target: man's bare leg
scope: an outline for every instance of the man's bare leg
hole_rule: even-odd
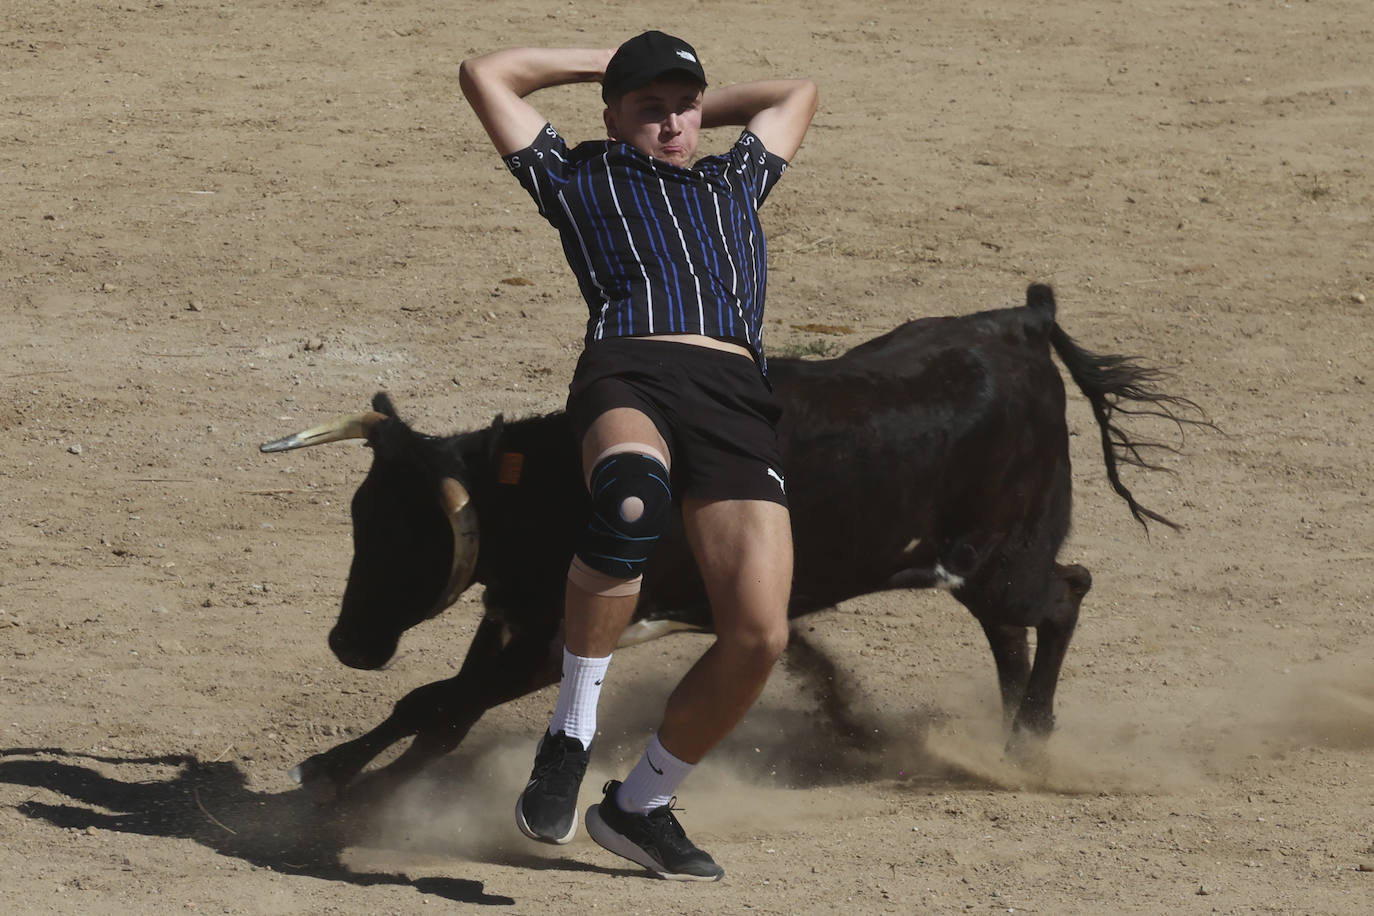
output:
[[[609,782],[604,800],[587,811],[587,830],[601,846],[669,878],[717,881],[725,874],[709,855],[692,844],[670,810],[669,798],[698,761],[731,731],[758,697],[788,638],[787,611],[792,565],[790,519],[786,509],[769,501],[685,501],[682,511],[687,534],[705,581],[718,637],[671,694],[660,730],[624,783]]]
[[[683,761],[696,764],[732,730],[760,695],[774,664],[785,650],[788,637],[787,609],[792,575],[793,553],[789,512],[773,502],[746,500],[704,502],[688,500],[682,509],[686,531],[706,584],[718,639],[689,670],[670,697],[658,735],[664,747]]]
[[[565,644],[573,654],[589,657],[603,657],[611,654],[632,617],[639,595],[609,596],[591,593],[570,581],[565,592]],[[595,464],[603,456],[617,449],[635,451],[635,445],[648,446],[657,452],[665,467],[669,467],[668,448],[652,421],[642,412],[629,408],[615,408],[604,413],[593,422],[582,442],[581,453],[585,485]]]
[[[551,723],[539,747],[529,781],[516,804],[516,823],[527,836],[540,841],[562,844],[570,841],[576,833],[576,801],[596,729],[596,708],[611,655],[634,612],[638,597],[637,583],[631,587],[587,566],[578,571],[575,560],[565,591],[563,678]],[[651,421],[638,410],[619,408],[607,412],[593,422],[582,443],[584,482],[603,456],[620,451],[651,453],[667,467],[667,447]]]

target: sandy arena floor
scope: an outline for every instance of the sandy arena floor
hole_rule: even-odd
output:
[[[1374,27],[1366,0],[1065,0],[1062,4],[654,1],[624,7],[586,2],[438,0],[6,0],[0,11],[0,639],[0,886],[9,911],[29,913],[396,913],[493,905],[512,912],[1365,913],[1374,897],[1374,514],[1371,510],[1374,253]],[[781,669],[747,722],[683,789],[684,823],[729,871],[715,887],[649,881],[584,838],[558,850],[523,841],[509,816],[553,691],[493,711],[460,749],[377,808],[323,805],[285,778],[288,766],[376,722],[406,690],[456,670],[477,620],[478,594],[412,635],[387,671],[344,670],[324,644],[350,560],[348,500],[369,459],[356,445],[264,457],[255,446],[389,392],[418,428],[439,433],[560,407],[584,317],[553,234],[503,169],[456,88],[461,58],[511,44],[611,45],[648,26],[689,36],[716,82],[808,74],[822,87],[821,111],[793,167],[763,210],[771,241],[770,340],[775,352],[852,345],[910,318],[1016,304],[1033,279],[1055,284],[1063,327],[1089,348],[1136,355],[1173,370],[1172,390],[1201,402],[1226,434],[1190,433],[1170,473],[1128,478],[1141,500],[1188,526],[1144,535],[1106,485],[1087,404],[1071,398],[1077,526],[1062,555],[1096,574],[1064,676],[1047,769],[1028,775],[1002,761],[991,656],[975,623],[944,594],[883,594],[809,619],[844,673],[852,714],[877,731],[881,752],[864,756],[825,733],[796,677]],[[705,644],[680,636],[618,654],[584,802],[636,757],[672,682]],[[599,135],[595,88],[551,89],[538,101],[570,138]],[[853,333],[825,337],[805,325],[849,326]]]

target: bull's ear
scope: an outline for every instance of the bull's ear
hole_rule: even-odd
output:
[[[385,392],[378,391],[374,396],[372,400],[372,406],[374,410],[392,418],[398,418],[398,413],[389,395]]]
[[[486,457],[489,463],[494,466],[501,448],[504,430],[504,415],[498,412],[489,427],[487,441],[487,452]]]

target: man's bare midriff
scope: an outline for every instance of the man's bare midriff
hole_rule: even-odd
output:
[[[642,338],[628,338],[676,342],[734,353],[753,359],[753,355],[747,347],[734,342],[701,335],[683,334],[660,334]]]

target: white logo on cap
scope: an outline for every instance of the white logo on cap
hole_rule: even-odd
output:
[[[697,60],[691,52],[681,49],[674,51],[678,56],[696,64]]]

